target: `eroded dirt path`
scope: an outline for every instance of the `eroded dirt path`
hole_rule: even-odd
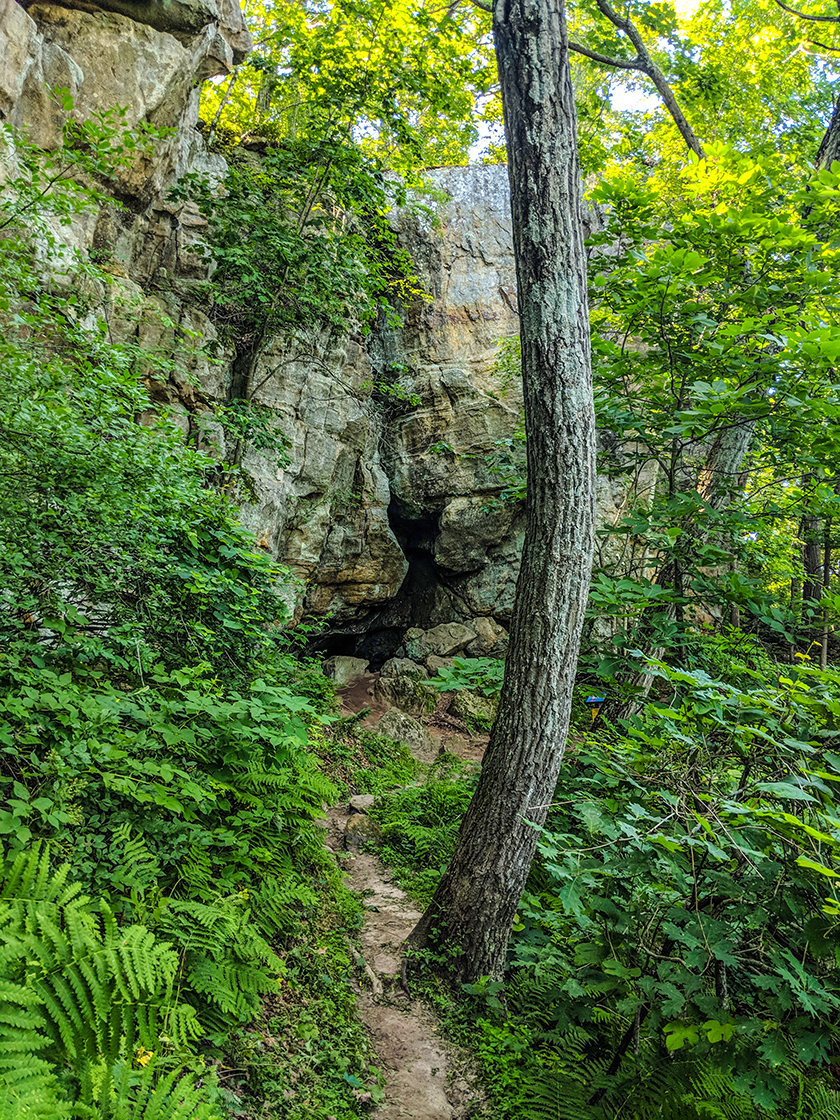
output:
[[[442,1039],[434,1014],[422,1003],[409,997],[400,981],[402,944],[421,915],[374,854],[360,850],[365,831],[363,815],[373,798],[356,798],[329,811],[327,845],[334,853],[347,853],[341,861],[349,888],[362,894],[366,916],[359,938],[367,982],[357,997],[359,1013],[369,1032],[386,1083],[386,1102],[375,1111],[376,1120],[462,1120],[483,1115],[468,1058]],[[465,728],[446,716],[446,704],[423,721],[433,738],[434,746],[474,762],[480,760],[487,737],[471,736]],[[374,677],[368,673],[362,680],[338,692],[343,714],[371,708],[363,724],[373,728],[385,709],[372,698]]]

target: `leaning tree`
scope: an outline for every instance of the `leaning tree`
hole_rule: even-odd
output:
[[[511,627],[511,639],[499,709],[475,794],[463,820],[455,852],[428,909],[408,940],[412,949],[434,944],[452,947],[461,979],[502,976],[513,918],[530,869],[538,835],[533,825],[543,822],[557,780],[568,729],[574,679],[594,547],[595,427],[591,381],[586,266],[581,217],[581,190],[564,0],[495,0],[493,23],[505,121],[517,279],[527,442],[527,527]]]

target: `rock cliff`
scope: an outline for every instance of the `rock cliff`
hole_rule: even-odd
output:
[[[406,629],[485,617],[506,622],[511,610],[523,530],[522,505],[498,500],[502,481],[491,465],[501,441],[512,439],[521,415],[519,380],[497,364],[499,341],[517,335],[515,279],[506,168],[499,166],[441,168],[428,173],[432,192],[393,215],[401,241],[415,261],[428,296],[405,309],[403,327],[381,327],[366,339],[312,340],[308,353],[291,352],[280,338],[264,353],[254,374],[254,399],[274,409],[291,444],[286,468],[251,450],[243,457],[251,491],[241,516],[259,544],[287,563],[295,579],[296,611],[331,619],[325,644],[337,652],[356,652],[377,664],[394,654]],[[48,90],[56,86],[70,91],[77,117],[120,105],[127,126],[148,124],[168,131],[152,152],[120,174],[113,188],[124,207],[106,207],[79,222],[68,237],[78,248],[99,250],[119,282],[111,311],[113,332],[132,332],[150,346],[165,342],[158,317],[143,314],[147,304],[162,309],[173,326],[213,340],[215,329],[194,297],[192,285],[206,270],[196,246],[205,223],[194,206],[168,200],[172,185],[188,170],[222,177],[225,161],[207,151],[198,127],[198,89],[205,79],[230,72],[251,45],[237,0],[71,0],[26,5],[0,0],[0,115],[45,149],[57,145],[66,115]],[[195,359],[191,374],[147,384],[154,408],[165,408],[188,436],[217,454],[224,454],[224,436],[211,407],[229,394],[232,354],[218,362]],[[603,481],[602,519],[612,518],[623,497]],[[373,387],[384,379],[398,384],[399,394],[382,394]]]

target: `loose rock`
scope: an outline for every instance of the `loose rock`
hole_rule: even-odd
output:
[[[356,813],[350,817],[344,830],[344,838],[345,846],[350,850],[357,853],[365,843],[377,844],[381,841],[382,830],[379,824],[364,813]]]
[[[426,668],[420,664],[407,658],[394,657],[384,663],[381,670],[381,676],[388,677],[406,676],[418,680],[424,680],[427,676]]]
[[[374,698],[383,704],[396,708],[411,715],[418,716],[434,709],[436,698],[434,689],[408,677],[401,676],[397,677],[380,677],[374,688]]]
[[[466,656],[477,658],[490,656],[500,658],[506,655],[509,642],[508,631],[493,619],[485,616],[473,618],[470,624],[476,632],[476,636],[465,649]]]
[[[364,674],[370,662],[362,659],[343,655],[338,655],[325,660],[322,667],[324,674],[334,680],[338,687],[349,685],[360,679]]]
[[[429,656],[448,657],[460,652],[478,636],[473,629],[457,622],[452,622],[439,625],[427,631],[411,628],[405,633],[404,644],[407,656],[413,660],[425,662]]]
[[[432,737],[419,721],[393,707],[381,717],[376,726],[375,730],[381,734],[405,744],[411,752],[420,758],[432,748]]]
[[[489,730],[496,715],[498,704],[498,696],[487,697],[470,690],[461,690],[454,693],[449,709],[450,714],[460,719],[470,727],[479,730]]]

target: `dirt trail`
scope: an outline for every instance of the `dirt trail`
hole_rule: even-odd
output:
[[[368,803],[366,798],[353,798],[355,807],[347,804],[333,808],[328,815],[327,845],[333,852],[350,851],[343,862],[348,887],[362,894],[366,911],[365,921],[359,937],[367,983],[358,996],[358,1012],[368,1031],[386,1082],[386,1102],[375,1111],[376,1120],[462,1120],[475,1115],[478,1093],[473,1086],[468,1061],[456,1048],[442,1040],[435,1018],[426,1006],[408,996],[400,983],[401,945],[421,915],[373,853],[360,851],[360,814]],[[487,737],[471,736],[461,724],[446,715],[445,701],[436,712],[423,719],[437,746],[471,761],[481,760]],[[372,695],[375,676],[367,673],[363,679],[337,693],[344,714],[371,708],[362,724],[373,728],[385,709]]]

